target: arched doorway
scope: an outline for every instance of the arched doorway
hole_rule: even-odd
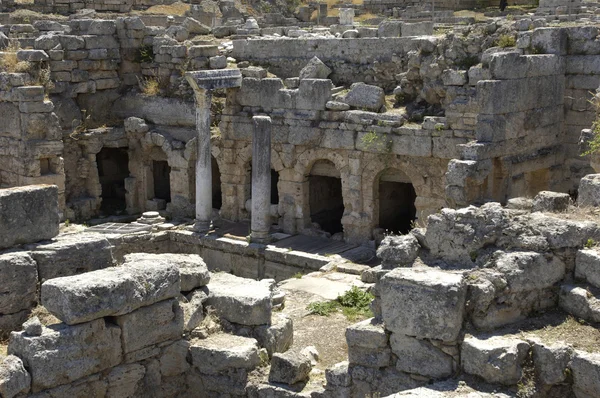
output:
[[[212,208],[220,210],[222,206],[222,201],[221,180],[221,176],[218,164],[215,158],[211,157],[212,186]]]
[[[378,202],[378,221],[379,227],[391,233],[402,234],[408,233],[411,229],[416,218],[416,208],[415,206],[416,194],[414,187],[406,175],[401,171],[394,169],[386,169],[380,174],[376,189]]]
[[[98,171],[99,180],[102,190],[101,195],[102,201],[100,210],[105,215],[111,215],[120,214],[126,209],[125,188],[125,180],[129,175],[129,169],[128,164],[129,162],[127,148],[108,148],[104,147],[96,155],[96,160]]]
[[[154,198],[165,200],[168,204],[171,200],[170,175],[171,169],[167,161],[158,160],[154,160],[152,166],[153,172],[154,194]]]
[[[344,208],[342,192],[342,185],[339,171],[337,170],[332,162],[327,160],[319,160],[313,165],[308,178],[309,186],[309,196],[310,216],[311,222],[319,224],[322,230],[332,234],[343,232],[343,227],[341,221],[344,212]]]

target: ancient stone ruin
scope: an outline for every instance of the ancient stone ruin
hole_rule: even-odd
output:
[[[600,398],[600,61],[600,3],[566,0],[518,1],[500,5],[486,1],[357,0],[352,2],[113,0],[0,0],[0,398],[147,397],[251,398],[550,397]]]

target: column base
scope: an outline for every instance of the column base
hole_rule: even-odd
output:
[[[211,221],[204,221],[196,220],[194,225],[193,227],[193,231],[199,233],[208,233],[211,228]]]
[[[258,243],[265,244],[269,242],[270,240],[270,236],[269,232],[259,231],[251,231],[250,237],[250,241],[253,243]]]

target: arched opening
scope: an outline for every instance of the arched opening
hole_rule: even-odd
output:
[[[167,203],[171,201],[170,178],[170,167],[167,161],[161,161],[153,160],[153,171],[154,193],[154,198],[161,199],[165,200]]]
[[[309,175],[309,195],[310,217],[312,222],[320,225],[321,229],[332,234],[343,232],[343,227],[341,221],[344,212],[344,208],[342,192],[342,185],[339,171],[337,170],[332,162],[325,160],[320,160],[314,164]]]
[[[110,215],[120,214],[126,209],[125,188],[125,178],[129,177],[128,158],[128,153],[126,148],[102,148],[96,156],[96,160],[98,171],[99,181],[101,185],[102,191],[101,195],[102,201],[100,210],[103,215]]]
[[[279,179],[279,173],[277,172],[273,169],[271,169],[271,198],[270,203],[274,205],[280,204],[279,203],[278,183]]]
[[[415,205],[416,193],[412,184],[406,175],[399,170],[389,169],[383,172],[380,176],[377,189],[379,202],[379,227],[385,229],[391,233],[402,234],[408,233],[412,228],[413,223],[416,218],[416,209]]]
[[[222,198],[221,183],[220,172],[218,164],[215,158],[211,157],[212,186],[212,208],[220,210],[222,206]]]

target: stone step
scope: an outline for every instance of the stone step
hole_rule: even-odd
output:
[[[583,286],[567,285],[563,285],[561,288],[559,298],[559,305],[563,310],[576,317],[591,322],[600,322],[600,294],[596,288],[588,285]]]

